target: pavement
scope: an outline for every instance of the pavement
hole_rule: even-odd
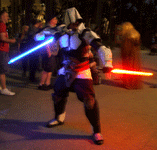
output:
[[[144,88],[136,90],[128,90],[122,87],[122,81],[120,80],[120,76],[111,74],[111,79],[108,80],[105,75],[101,72],[102,80],[102,84],[94,86],[96,94],[96,97],[99,103],[100,111],[102,133],[104,137],[104,144],[99,146],[94,144],[91,137],[92,132],[91,127],[84,113],[83,104],[77,100],[75,93],[70,93],[66,110],[66,115],[65,124],[61,126],[53,128],[46,128],[45,126],[48,121],[54,117],[53,104],[51,98],[51,94],[54,90],[48,91],[43,91],[37,90],[38,83],[31,83],[26,79],[21,77],[22,73],[19,61],[15,66],[11,66],[10,73],[7,78],[7,85],[12,91],[16,92],[16,96],[8,96],[0,95],[0,150],[157,150],[157,88],[152,88],[157,85],[157,56],[148,55],[149,51],[147,50],[141,51],[142,59],[142,67],[144,71],[153,72],[155,76],[151,77],[142,77],[143,87]],[[113,48],[113,64],[115,68],[120,66],[121,62],[120,57],[120,50],[117,48]],[[56,77],[52,77],[52,81],[53,83]],[[39,79],[40,75],[38,72],[37,76]]]

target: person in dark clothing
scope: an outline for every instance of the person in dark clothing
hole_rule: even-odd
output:
[[[32,25],[30,25],[27,36],[28,38],[27,45],[27,49],[30,49],[36,46],[39,42],[36,42],[34,39],[35,34],[38,32],[41,27],[42,23],[40,20],[33,20],[32,23]],[[39,63],[39,53],[33,53],[29,55],[29,70],[30,68],[29,75],[29,80],[32,82],[36,82],[36,76],[35,78],[36,73]]]
[[[152,38],[152,41],[150,49],[150,55],[154,55],[157,54],[157,33],[155,33]]]
[[[20,53],[24,53],[26,51],[27,43],[27,34],[29,27],[30,26],[25,25],[22,27],[22,31],[19,35],[18,44],[18,48]],[[26,73],[28,65],[28,57],[27,56],[23,58],[22,61],[22,68],[23,70],[22,77],[26,77]]]

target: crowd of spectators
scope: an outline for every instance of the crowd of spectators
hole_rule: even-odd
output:
[[[11,44],[15,43],[19,46],[17,46],[17,51],[16,55],[17,55],[21,54],[34,47],[41,43],[39,42],[34,40],[34,35],[40,30],[41,30],[46,27],[52,28],[56,26],[57,22],[58,22],[56,17],[51,18],[51,20],[47,20],[46,25],[44,25],[41,21],[36,19],[30,20],[30,24],[28,25],[23,25],[21,31],[18,35],[18,37],[16,40],[15,38],[11,39],[9,37],[6,24],[7,24],[9,19],[9,15],[7,11],[1,11],[0,14],[0,93],[4,95],[15,95],[15,92],[11,92],[6,86],[6,74],[9,73],[9,68],[8,64],[9,58],[9,44]],[[27,56],[23,57],[20,62],[22,67],[22,75],[21,73],[22,80],[24,80],[28,78],[30,82],[37,83],[39,84],[38,89],[41,90],[47,90],[52,89],[53,85],[52,86],[51,79],[52,75],[56,76],[58,68],[59,68],[60,58],[62,57],[57,56],[59,48],[56,42],[55,46],[48,45],[44,47],[40,51],[32,53]],[[37,71],[41,72],[39,79],[36,75]],[[56,56],[57,58],[54,57]]]

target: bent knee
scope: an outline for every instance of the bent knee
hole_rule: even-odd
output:
[[[93,109],[95,104],[95,99],[93,98],[89,99],[84,100],[84,104],[87,109]]]

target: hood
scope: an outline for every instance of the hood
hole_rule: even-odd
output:
[[[70,8],[65,11],[64,22],[66,25],[67,26],[72,23],[76,23],[78,21],[81,23],[83,20],[81,16],[75,7],[71,7],[73,8]]]

